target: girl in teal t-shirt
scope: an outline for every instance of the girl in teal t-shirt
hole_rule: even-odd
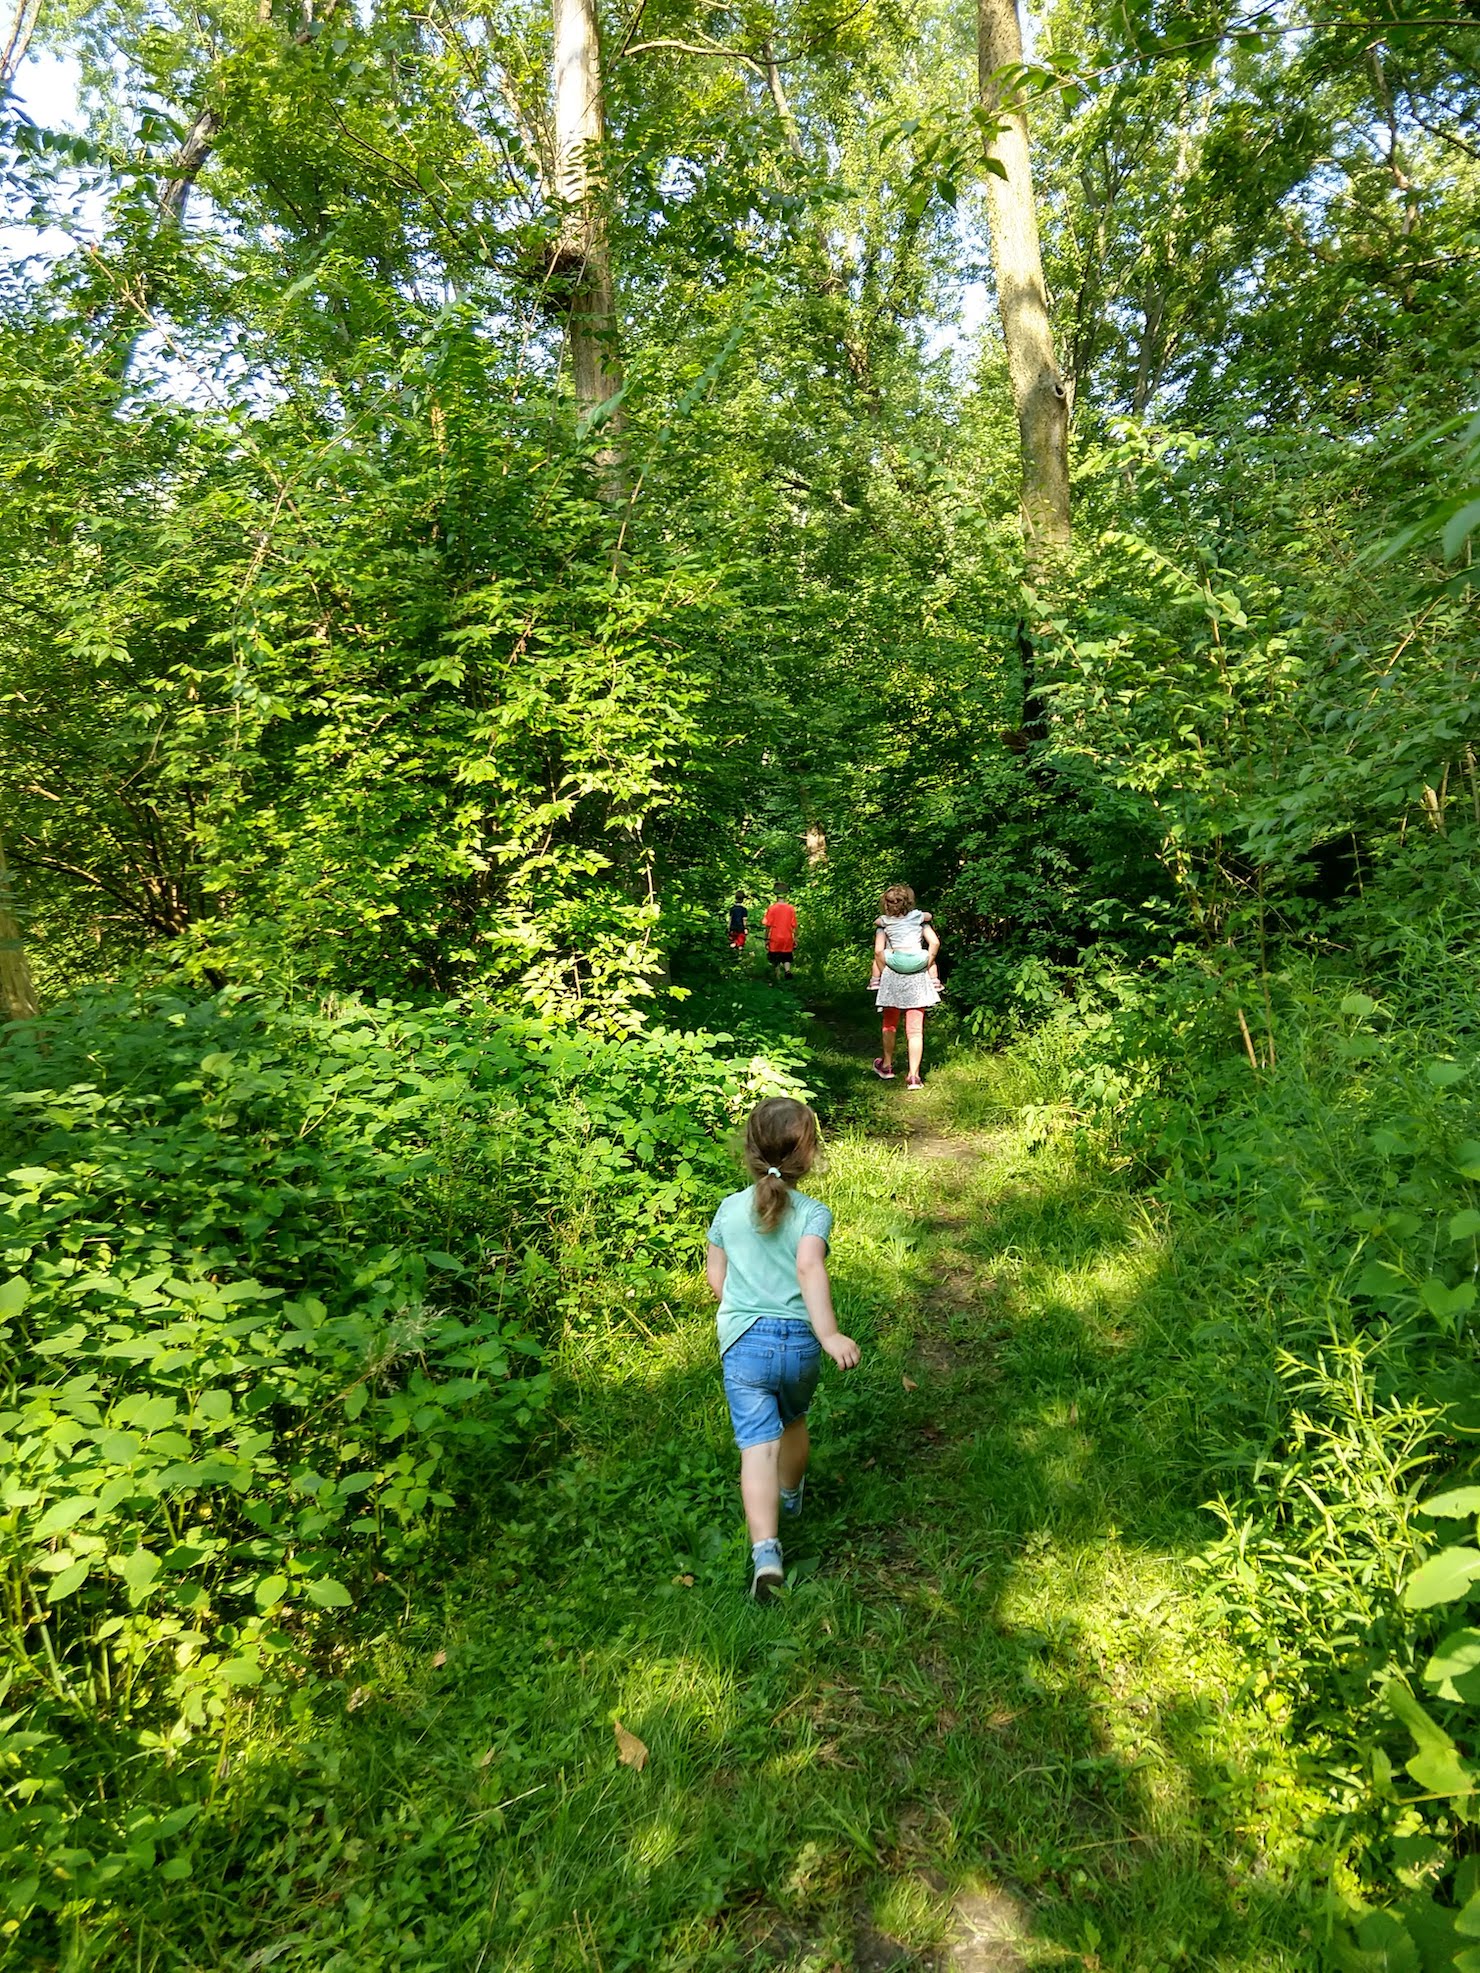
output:
[[[833,1216],[827,1207],[795,1189],[815,1161],[819,1145],[817,1120],[806,1104],[778,1097],[758,1104],[747,1125],[743,1158],[756,1183],[722,1200],[709,1229],[706,1275],[719,1304],[718,1331],[725,1388],[740,1457],[740,1486],[752,1547],[752,1595],[765,1602],[785,1580],[778,1524],[781,1511],[800,1513],[810,1445],[806,1417],[824,1351],[846,1372],[860,1361],[858,1345],[838,1330],[825,1260]]]

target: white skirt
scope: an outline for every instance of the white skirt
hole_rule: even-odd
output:
[[[939,1004],[941,995],[931,979],[928,969],[908,975],[896,972],[885,965],[876,994],[876,1007],[904,1009],[929,1008]]]

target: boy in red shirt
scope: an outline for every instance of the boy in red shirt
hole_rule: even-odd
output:
[[[791,977],[796,935],[797,913],[782,890],[778,890],[777,899],[765,911],[762,921],[767,934],[768,958],[771,964],[781,970],[787,978]]]

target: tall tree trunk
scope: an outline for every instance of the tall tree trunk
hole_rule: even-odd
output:
[[[11,1021],[34,1018],[40,1011],[31,976],[18,921],[13,908],[10,876],[2,842],[0,845],[0,1019]]]
[[[595,0],[553,0],[554,58],[555,190],[563,211],[554,272],[565,290],[565,310],[575,393],[582,430],[588,429],[597,410],[619,396],[623,383],[602,173],[605,126],[599,31]],[[603,496],[616,505],[629,498],[621,405],[606,414],[596,458]]]
[[[1149,283],[1141,304],[1143,321],[1138,347],[1136,373],[1132,394],[1132,412],[1138,418],[1144,414],[1161,374],[1161,365],[1158,359],[1158,347],[1165,306],[1164,290],[1154,282]]]
[[[989,169],[986,179],[991,258],[1020,434],[1022,523],[1030,561],[1071,539],[1067,456],[1069,394],[1054,353],[1030,168],[1027,121],[1020,108],[1005,107],[1001,71],[1023,63],[1023,43],[1016,0],[978,0],[979,95],[982,108],[993,121],[984,148]]]
[[[5,31],[5,40],[0,46],[0,102],[9,94],[16,73],[27,54],[40,15],[40,0],[14,0],[10,21]]]

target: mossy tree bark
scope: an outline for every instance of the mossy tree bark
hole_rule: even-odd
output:
[[[1014,68],[1023,64],[1023,42],[1016,0],[978,0],[979,98],[988,122],[985,149],[988,168],[986,184],[992,265],[1020,435],[1022,522],[1030,560],[1070,539],[1068,456],[1069,392],[1054,351],[1032,181],[1026,116],[1011,95]]]
[[[1068,461],[1069,389],[1056,358],[1043,266],[1031,170],[1027,119],[1014,94],[1024,54],[1017,0],[978,0],[978,85],[985,130],[986,184],[991,258],[1020,438],[1020,511],[1030,581],[1041,578],[1046,561],[1071,538]],[[1022,673],[1022,735],[1030,745],[1046,738],[1046,716],[1038,685],[1036,654],[1026,603],[1016,635]]]
[[[554,188],[563,215],[552,276],[562,294],[578,413],[583,431],[591,428],[597,413],[617,399],[623,387],[614,284],[608,232],[603,167],[605,123],[599,24],[594,0],[553,0],[555,165]],[[596,461],[603,496],[614,504],[626,502],[629,492],[621,406],[617,405],[603,415]]]

